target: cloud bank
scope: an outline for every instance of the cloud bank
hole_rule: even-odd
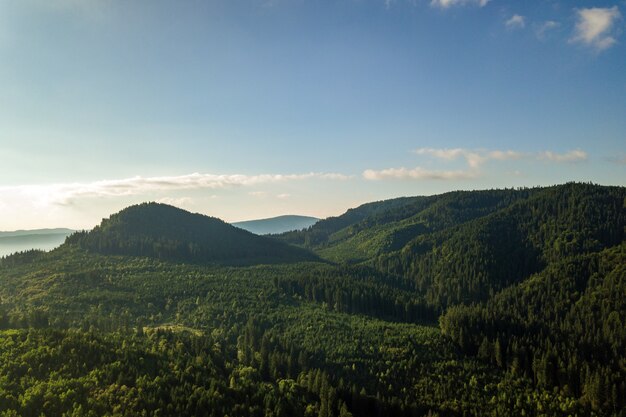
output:
[[[391,168],[380,170],[369,169],[364,171],[362,175],[364,179],[369,180],[399,179],[416,180],[466,180],[475,178],[479,176],[478,168],[488,161],[493,160],[497,160],[502,161],[506,160],[519,159],[523,157],[524,153],[508,150],[504,151],[500,150],[471,150],[460,148],[419,148],[412,151],[418,155],[426,155],[440,160],[451,161],[459,159],[464,159],[469,169],[463,170],[431,170],[420,167],[409,169],[404,167],[398,168]]]
[[[444,161],[451,161],[463,159],[467,165],[467,170],[431,170],[420,167],[409,169],[404,167],[398,168],[389,168],[380,170],[368,169],[363,172],[362,177],[367,180],[384,180],[388,179],[403,180],[466,180],[478,178],[481,174],[480,169],[484,164],[490,161],[503,161],[518,160],[524,158],[530,158],[558,163],[574,163],[587,160],[588,156],[586,152],[577,149],[562,153],[547,151],[536,153],[527,153],[510,150],[473,150],[461,148],[419,148],[412,151],[418,155],[424,155]]]
[[[464,171],[447,171],[429,170],[418,167],[411,169],[403,168],[392,168],[380,170],[375,170],[369,169],[363,172],[363,178],[367,180],[401,179],[422,180],[457,180],[470,179],[475,177],[474,172]]]
[[[471,150],[460,148],[436,149],[438,148],[419,148],[414,150],[414,153],[421,155],[428,155],[439,159],[452,161],[460,158],[464,158],[470,168],[477,168],[491,160],[496,160],[500,161],[520,159],[526,155],[520,152],[509,150],[504,151],[500,150],[487,151],[485,150]]]
[[[194,173],[190,175],[154,177],[143,177],[139,176],[125,179],[96,181],[87,183],[73,183],[42,185],[31,185],[0,187],[0,192],[7,195],[20,195],[42,205],[51,204],[68,205],[81,198],[112,197],[138,195],[162,191],[204,189],[221,189],[272,183],[312,179],[331,180],[346,180],[351,177],[342,174],[332,173],[312,173],[301,174],[223,175]]]

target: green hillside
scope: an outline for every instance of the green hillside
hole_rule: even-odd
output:
[[[282,234],[283,242],[250,234],[214,219],[158,204],[136,205],[112,216],[91,232],[75,234],[53,252],[30,251],[0,259],[0,416],[338,416],[626,416],[626,242],[626,188],[568,184],[548,188],[460,192],[371,203],[318,223],[304,231]]]
[[[104,255],[87,252],[75,246],[67,245],[50,253],[33,252],[10,257],[0,264],[0,402],[0,411],[8,415],[113,415],[218,416],[338,416],[419,415],[464,416],[536,414],[540,410],[554,416],[583,415],[589,408],[572,397],[536,387],[525,377],[513,377],[489,364],[465,356],[415,307],[419,301],[411,291],[366,268],[341,268],[319,263],[246,267],[225,267],[172,263],[152,258]]]
[[[530,376],[542,387],[561,386],[566,392],[573,393],[595,408],[616,409],[624,406],[623,400],[626,383],[625,355],[626,349],[626,332],[623,321],[626,316],[626,243],[594,253],[576,256],[567,256],[563,260],[552,263],[542,271],[517,285],[512,286],[499,293],[484,304],[452,307],[441,318],[441,327],[465,352],[478,356],[516,374]]]
[[[161,259],[189,262],[235,264],[294,262],[312,260],[315,256],[306,251],[272,239],[259,236],[235,227],[216,218],[195,214],[167,205],[155,203],[145,203],[127,208],[105,220],[91,231],[75,233],[67,239],[67,244],[74,244],[91,251],[100,253],[155,257]]]
[[[545,268],[549,264],[571,256],[594,252],[620,244],[624,239],[624,229],[626,225],[625,188],[596,186],[583,184],[569,184],[562,186],[536,190],[525,198],[518,199],[508,206],[471,220],[452,222],[452,226],[414,237],[399,250],[383,254],[372,261],[378,269],[402,276],[413,283],[416,289],[424,294],[430,304],[444,308],[449,305],[484,300],[503,288],[523,280]]]
[[[626,190],[622,187],[607,187],[574,183],[554,187],[512,190],[494,190],[450,193],[429,197],[404,198],[369,204],[349,211],[342,216],[321,221],[307,230],[283,234],[282,239],[316,251],[322,257],[338,263],[359,263],[372,266],[384,273],[401,277],[425,298],[432,307],[443,309],[449,305],[487,299],[496,292],[541,270],[550,263],[569,256],[599,251],[623,242],[626,219],[624,204]]]
[[[463,192],[453,192],[435,196],[402,198],[366,204],[355,209],[351,209],[341,216],[325,219],[304,231],[286,233],[281,236],[285,241],[313,249],[334,261],[352,263],[371,259],[381,254],[399,250],[416,237],[452,227],[486,215],[508,206],[515,201],[526,198],[541,189],[526,189],[522,190],[494,190]]]

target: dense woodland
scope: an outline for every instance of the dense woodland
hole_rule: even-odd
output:
[[[69,237],[67,243],[76,245],[91,251],[106,254],[118,254],[153,257],[170,260],[197,263],[242,264],[298,262],[317,259],[312,253],[287,245],[282,242],[262,237],[232,226],[219,219],[189,212],[168,205],[155,203],[146,203],[129,207],[103,221],[99,226],[88,232],[78,232]]]
[[[318,223],[306,230],[262,239],[213,219],[157,204],[137,205],[112,216],[93,231],[75,234],[53,252],[29,251],[0,260],[0,416],[404,416],[626,416],[626,188],[570,184],[545,188],[459,192],[370,203]]]

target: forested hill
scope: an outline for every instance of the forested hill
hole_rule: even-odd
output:
[[[626,394],[626,330],[626,241],[626,188],[570,183],[544,188],[447,193],[437,196],[385,201],[356,208],[339,217],[320,222],[306,231],[282,235],[284,239],[314,249],[322,256],[335,261],[370,265],[383,274],[403,281],[421,300],[423,308],[441,313],[440,327],[466,353],[486,360],[515,374],[530,377],[541,387],[557,387],[591,404],[596,409],[614,410],[624,406]]]
[[[626,188],[577,183],[542,188],[453,192],[435,196],[404,198],[367,204],[347,212],[341,216],[324,220],[304,231],[282,234],[284,240],[315,250],[323,258],[342,263],[361,263],[371,266],[385,274],[400,277],[418,293],[429,307],[442,312],[449,306],[484,301],[511,285],[520,283],[552,264],[568,258],[601,251],[624,242],[626,221]]]
[[[626,220],[626,187],[603,187],[584,184],[567,184],[531,192],[521,191],[517,195],[527,197],[514,199],[508,206],[487,211],[487,215],[454,222],[448,227],[439,227],[444,221],[439,213],[420,214],[412,219],[423,223],[423,229],[399,249],[382,253],[372,261],[378,269],[406,277],[424,294],[429,303],[444,308],[448,305],[486,300],[496,292],[510,285],[521,282],[551,264],[570,257],[599,251],[623,243]],[[462,218],[462,213],[476,211],[475,206],[467,208],[460,205],[450,205],[453,217]]]
[[[111,216],[91,231],[75,233],[67,239],[66,245],[77,245],[84,249],[103,254],[112,254],[153,257],[163,259],[199,263],[244,264],[297,262],[316,259],[314,255],[307,251],[270,238],[258,236],[224,222],[219,219],[189,212],[169,205],[154,203],[144,203],[129,207]]]
[[[351,263],[372,259],[381,254],[400,249],[411,240],[420,235],[456,226],[465,222],[482,217],[507,207],[519,200],[526,199],[542,190],[538,188],[533,189],[466,191],[458,191],[432,196],[405,197],[370,203],[349,210],[342,215],[322,220],[306,230],[286,233],[280,236],[285,241],[312,249],[335,261]]]
[[[384,258],[384,263],[396,265],[390,258],[401,259],[405,269],[409,259],[420,257],[434,247],[444,246],[455,241],[480,240],[484,243],[486,235],[515,237],[510,234],[524,235],[523,240],[542,254],[529,254],[540,262],[566,254],[615,245],[624,238],[624,203],[626,188],[577,183],[569,183],[552,187],[452,192],[434,196],[403,198],[371,203],[349,210],[343,215],[322,220],[306,230],[281,234],[281,239],[313,250],[328,259],[343,263],[377,262]]]
[[[30,251],[0,259],[0,416],[187,416],[366,417],[393,416],[474,417],[491,416],[626,417],[626,188],[573,183],[545,188],[459,192],[370,203],[318,223],[303,232],[285,233],[278,241],[246,232],[212,218],[153,203],[130,207],[106,220],[92,231],[74,234],[60,247],[50,252]]]

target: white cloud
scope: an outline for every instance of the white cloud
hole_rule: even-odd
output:
[[[574,34],[570,41],[584,44],[599,51],[604,50],[614,45],[617,41],[611,33],[613,27],[616,21],[622,17],[617,5],[610,8],[589,8],[576,10],[577,16],[577,21]]]
[[[487,5],[491,0],[431,0],[430,7],[438,7],[444,9],[454,6],[469,5],[478,5],[479,7],[483,7]]]
[[[509,29],[521,29],[525,27],[525,17],[517,14],[515,14],[509,19],[505,22],[505,26]]]
[[[461,157],[465,159],[470,168],[477,168],[489,160],[497,160],[501,161],[506,160],[512,160],[519,159],[525,156],[525,154],[520,152],[509,150],[504,151],[498,150],[491,151],[481,150],[471,150],[460,148],[445,149],[427,148],[419,148],[413,151],[419,155],[428,155],[439,159],[448,160],[455,160]]]
[[[169,197],[164,197],[156,200],[157,203],[167,204],[170,205],[180,207],[188,205],[193,203],[194,201],[192,198],[188,197],[175,198]]]
[[[444,149],[430,148],[419,148],[414,150],[415,153],[419,155],[430,155],[436,157],[440,159],[452,160],[456,159],[460,156],[462,156],[465,150],[458,148],[448,148]]]
[[[40,205],[59,204],[71,204],[76,200],[82,198],[127,196],[172,190],[219,189],[271,183],[312,179],[333,180],[345,180],[351,178],[345,175],[333,173],[279,174],[245,175],[223,175],[196,173],[182,176],[144,177],[139,176],[125,179],[96,181],[87,183],[70,183],[43,185],[6,186],[0,188],[0,195],[19,195]]]
[[[447,171],[427,170],[420,167],[409,169],[403,167],[401,168],[392,168],[380,170],[375,170],[369,169],[363,172],[363,177],[367,180],[401,179],[420,180],[458,180],[475,178],[476,174],[474,172],[466,171]]]
[[[279,199],[287,199],[291,197],[291,194],[285,193],[281,193],[283,194],[279,194],[275,196]]]
[[[460,158],[464,159],[470,169],[477,169],[487,162],[493,160],[497,161],[518,160],[527,157],[534,156],[538,159],[556,162],[578,162],[586,160],[589,156],[586,152],[579,149],[571,150],[561,154],[551,151],[545,151],[532,154],[509,150],[472,150],[460,148],[445,148],[441,149],[433,148],[419,148],[413,151],[419,155],[428,155],[435,158],[449,161],[456,160]]]
[[[567,162],[572,163],[584,161],[588,159],[588,154],[580,149],[575,149],[561,154],[550,151],[546,151],[539,153],[538,158],[544,160],[555,162]]]
[[[544,22],[536,28],[535,33],[538,39],[542,40],[545,39],[547,33],[551,31],[560,27],[560,23],[555,21],[549,20],[551,21],[546,21]]]
[[[504,151],[500,150],[486,151],[488,150],[471,150],[460,148],[419,148],[412,151],[419,155],[427,155],[441,160],[452,161],[461,158],[465,160],[469,169],[465,170],[431,170],[420,167],[409,169],[403,167],[378,170],[369,169],[363,172],[363,177],[367,180],[400,179],[425,180],[463,180],[476,178],[479,175],[478,168],[486,162],[492,160],[497,160],[501,161],[508,160],[519,159],[525,156],[523,153],[509,150]]]
[[[471,150],[460,148],[418,148],[413,151],[419,155],[427,155],[442,160],[449,161],[464,159],[468,168],[464,170],[432,170],[419,167],[410,169],[403,167],[378,170],[369,169],[364,171],[362,175],[365,180],[383,180],[387,179],[406,180],[466,180],[478,178],[481,174],[480,167],[488,161],[507,161],[533,157],[542,160],[558,163],[568,162],[573,163],[584,161],[588,158],[587,153],[579,149],[572,150],[561,154],[550,151],[535,153],[526,153],[510,150]],[[520,171],[513,171],[512,175],[521,175]]]

